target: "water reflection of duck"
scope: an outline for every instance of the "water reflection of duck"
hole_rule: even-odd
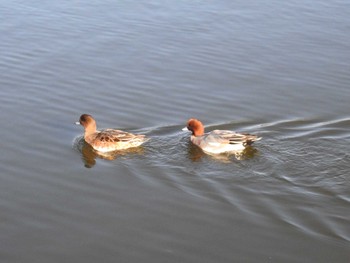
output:
[[[118,150],[111,152],[107,152],[105,153],[97,151],[90,145],[85,141],[81,139],[81,143],[82,143],[80,147],[78,145],[78,148],[80,148],[82,155],[82,159],[84,163],[86,168],[92,168],[96,163],[96,159],[98,158],[108,160],[114,160],[118,158],[119,157],[128,155],[133,154],[143,154],[145,149],[141,146],[139,147],[135,147],[122,150]]]
[[[187,122],[187,126],[182,130],[188,130],[192,132],[191,139],[192,143],[202,149],[205,153],[212,154],[218,154],[230,152],[234,153],[242,151],[248,146],[249,146],[254,142],[260,140],[261,138],[255,135],[238,133],[228,130],[215,130],[208,133],[204,133],[204,126],[199,120],[195,119],[191,119]]]
[[[139,146],[148,140],[145,135],[135,134],[130,133],[119,130],[111,129],[107,129],[99,131],[96,128],[96,123],[93,117],[87,114],[82,114],[78,122],[75,123],[78,125],[82,125],[85,131],[84,136],[85,141],[90,145],[96,150],[102,153],[112,152],[113,151],[126,149]]]

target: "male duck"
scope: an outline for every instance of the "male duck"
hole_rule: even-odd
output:
[[[260,140],[261,138],[254,135],[237,133],[229,130],[214,130],[208,133],[204,133],[204,126],[199,120],[195,119],[190,119],[187,123],[187,127],[183,128],[183,130],[188,130],[192,132],[191,139],[192,143],[199,147],[205,152],[214,154],[218,154],[228,152],[235,152],[244,150],[246,146],[250,145],[254,142]]]
[[[85,141],[89,144],[96,150],[100,152],[108,152],[130,148],[139,146],[148,140],[145,135],[135,134],[130,133],[119,130],[111,129],[106,129],[99,131],[96,130],[96,123],[93,117],[87,114],[81,115],[79,121],[75,123],[79,126],[79,124],[83,126],[85,130],[84,137]]]

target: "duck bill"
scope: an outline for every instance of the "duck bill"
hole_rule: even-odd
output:
[[[185,127],[181,130],[184,131],[188,131],[190,130],[186,127]]]

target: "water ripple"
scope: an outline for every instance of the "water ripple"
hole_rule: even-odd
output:
[[[221,124],[209,125],[209,129],[228,129],[238,126],[243,130],[255,131],[263,134],[264,139],[256,144],[257,153],[247,159],[240,160],[232,157],[223,161],[204,154],[196,147],[189,143],[188,134],[184,134],[179,131],[182,126],[171,126],[157,127],[139,130],[148,135],[151,139],[146,147],[135,155],[129,152],[122,158],[112,158],[117,166],[121,162],[135,176],[147,184],[171,187],[199,199],[228,204],[234,209],[246,214],[247,218],[256,222],[260,219],[260,224],[268,224],[267,218],[271,218],[280,224],[287,223],[305,234],[323,238],[349,240],[349,234],[344,231],[347,220],[336,207],[349,205],[349,201],[347,197],[344,174],[347,170],[349,156],[345,152],[338,154],[342,147],[333,148],[334,141],[346,137],[345,131],[350,120],[346,118],[332,120],[284,120],[262,124],[249,122],[239,124],[235,122]],[[327,211],[327,207],[334,207],[332,212]],[[93,160],[99,156],[94,155]]]

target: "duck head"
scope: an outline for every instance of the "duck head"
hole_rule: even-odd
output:
[[[188,120],[187,125],[183,130],[187,130],[191,131],[194,136],[200,136],[204,134],[204,127],[202,123],[199,120],[192,118]]]
[[[81,125],[83,126],[85,130],[85,134],[89,134],[97,132],[96,131],[96,122],[92,116],[88,114],[82,114],[78,122],[76,122],[77,125]]]

